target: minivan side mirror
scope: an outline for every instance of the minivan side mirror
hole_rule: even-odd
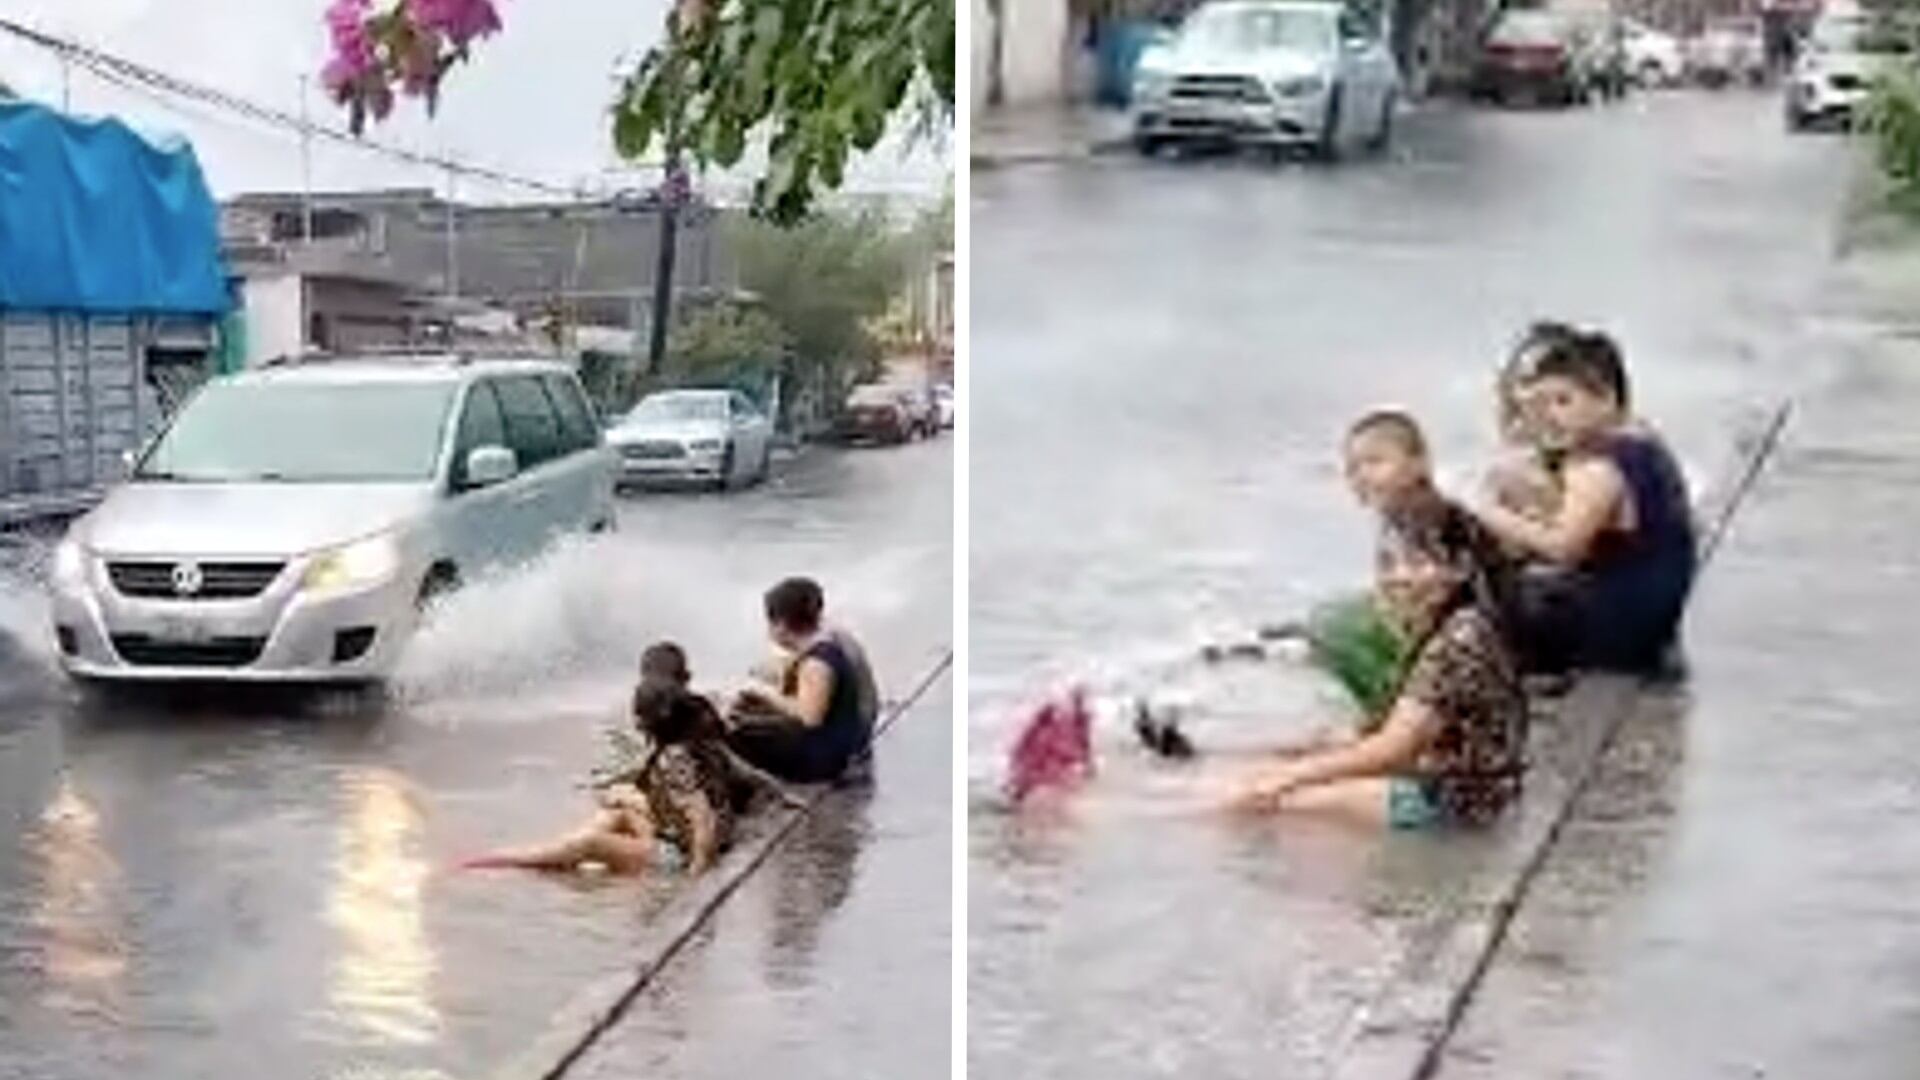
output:
[[[467,455],[465,476],[467,488],[481,488],[496,485],[514,477],[519,470],[517,456],[513,450],[497,445],[476,447]]]

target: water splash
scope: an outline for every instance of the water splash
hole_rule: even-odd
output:
[[[50,608],[46,591],[45,571],[51,550],[48,544],[35,538],[0,537],[0,650],[11,649],[30,662],[51,671],[57,666],[57,650],[52,636]]]

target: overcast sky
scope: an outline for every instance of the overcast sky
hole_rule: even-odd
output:
[[[437,117],[428,120],[421,101],[402,98],[390,120],[368,130],[373,138],[571,187],[583,182],[603,190],[647,180],[621,174],[610,140],[607,110],[618,72],[660,35],[663,0],[498,0],[506,31],[479,44],[474,61],[450,74]],[[300,75],[311,74],[310,107],[315,119],[343,126],[345,115],[324,98],[316,77],[328,51],[322,14],[328,0],[4,0],[7,17],[174,75],[297,113]],[[81,114],[116,114],[149,134],[175,133],[190,138],[217,196],[257,190],[297,190],[302,186],[299,138],[193,104],[170,104],[120,89],[75,66],[71,76],[71,108]],[[849,190],[937,196],[945,188],[950,148],[896,139],[850,169]],[[445,179],[437,172],[315,140],[312,160],[315,189],[442,185]],[[0,33],[0,78],[24,96],[58,105],[63,95],[62,64],[50,53]],[[461,179],[459,197],[490,201],[539,197],[523,190]],[[709,188],[740,191],[739,178],[715,178]]]

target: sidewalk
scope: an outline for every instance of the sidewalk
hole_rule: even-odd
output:
[[[970,159],[975,168],[1075,160],[1123,149],[1129,145],[1126,113],[1120,110],[1064,105],[980,110],[973,117]]]
[[[1884,1078],[1912,1076],[1920,1021],[1920,818],[1920,728],[1914,727],[1911,636],[1920,602],[1920,423],[1920,349],[1896,324],[1846,343],[1836,378],[1807,399],[1704,582],[1688,628],[1694,676],[1684,696],[1643,698],[1576,807],[1440,1062],[1444,1080],[1507,1078],[1779,1077]]]

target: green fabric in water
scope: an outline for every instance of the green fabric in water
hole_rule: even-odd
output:
[[[1328,673],[1349,692],[1362,713],[1361,730],[1368,733],[1383,723],[1399,685],[1408,650],[1407,643],[1382,612],[1370,593],[1327,601],[1310,611],[1307,623],[1307,638],[1314,663]]]

